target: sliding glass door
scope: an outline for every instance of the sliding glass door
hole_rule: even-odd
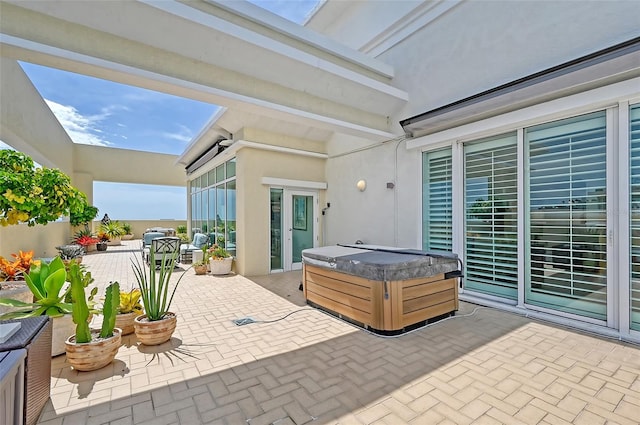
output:
[[[465,287],[470,290],[510,299],[517,299],[518,272],[517,265],[517,139],[515,133],[470,143],[464,146],[464,159],[465,181],[464,185],[465,207]]]
[[[630,208],[630,230],[631,236],[630,245],[631,258],[630,307],[630,327],[634,330],[640,331],[640,104],[630,107]]]
[[[526,303],[606,321],[607,305],[606,271],[607,267],[606,232],[607,225],[606,212],[607,199],[606,186],[606,116],[604,111],[525,129],[525,150],[528,154],[525,185],[527,189],[527,262]]]

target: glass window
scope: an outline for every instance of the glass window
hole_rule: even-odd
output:
[[[208,231],[208,191],[204,189],[201,193],[201,212],[200,217],[201,223],[200,227],[202,232],[206,234]]]
[[[208,198],[209,204],[208,209],[207,224],[208,222],[209,243],[211,244],[215,243],[216,237],[215,229],[216,229],[215,215],[216,207],[216,189],[211,187],[208,191]]]
[[[511,134],[466,144],[464,148],[465,174],[465,285],[468,289],[510,299],[517,299],[518,270],[517,265],[517,139],[515,134]]]
[[[216,182],[216,174],[215,169],[208,172],[208,182],[210,186],[213,186]]]
[[[236,158],[232,158],[231,160],[227,161],[226,168],[226,177],[228,178],[235,177],[236,175]]]
[[[206,188],[208,185],[208,174],[203,174],[201,177],[200,188]]]
[[[422,246],[424,250],[439,250],[452,251],[452,166],[451,147],[447,149],[423,153],[423,176],[422,187],[423,213]]]
[[[599,112],[530,128],[525,130],[525,149],[528,153],[528,163],[526,171],[526,183],[528,208],[527,239],[529,250],[527,254],[528,278],[526,289],[526,301],[531,304],[603,320],[606,320],[606,269],[607,265],[606,248],[606,112]]]
[[[217,182],[221,182],[225,180],[225,164],[222,164],[217,167],[216,168],[216,180]]]
[[[226,237],[225,239],[226,231],[226,202],[225,185],[221,184],[216,187],[216,230],[215,228],[216,236],[216,243],[221,246],[225,248]]]
[[[236,180],[231,180],[226,185],[226,199],[227,203],[226,218],[226,248],[234,257],[236,253]]]
[[[279,270],[283,269],[283,250],[282,238],[283,218],[282,214],[283,200],[283,189],[276,189],[272,188],[270,192],[271,202],[270,222],[271,244],[271,270]]]

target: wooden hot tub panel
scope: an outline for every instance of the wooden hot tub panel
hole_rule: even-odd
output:
[[[458,278],[444,279],[444,274],[423,278],[389,282],[375,281],[304,263],[304,294],[307,301],[362,324],[375,330],[386,331],[398,331],[415,324],[458,310]]]

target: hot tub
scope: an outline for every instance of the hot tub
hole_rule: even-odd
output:
[[[383,334],[398,334],[417,327],[435,318],[453,314],[458,310],[458,279],[461,274],[457,255],[447,252],[431,252],[409,249],[371,245],[337,245],[303,250],[303,283],[304,295],[308,304],[330,312],[375,332]]]

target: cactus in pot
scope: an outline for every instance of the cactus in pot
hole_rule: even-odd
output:
[[[68,338],[65,343],[68,362],[78,371],[91,371],[104,367],[112,362],[120,346],[121,340],[121,330],[115,327],[115,320],[120,302],[119,298],[120,294],[118,282],[112,283],[107,287],[104,306],[102,312],[104,316],[101,329],[91,330],[88,323],[90,312],[85,292],[83,272],[77,264],[72,264],[69,271],[70,290],[72,297],[72,312],[73,320],[76,325],[76,334]]]

